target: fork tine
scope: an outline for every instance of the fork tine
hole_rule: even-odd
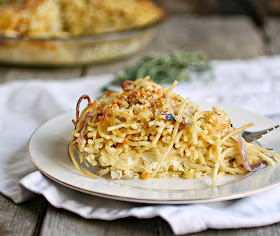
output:
[[[246,140],[244,141],[250,142],[254,141],[262,137],[266,134],[273,130],[277,129],[278,127],[279,129],[279,124],[277,125],[265,130],[254,132],[249,132],[247,131],[243,132],[242,137]]]

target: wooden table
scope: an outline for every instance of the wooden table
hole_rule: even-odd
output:
[[[144,50],[138,54],[128,59],[111,63],[80,67],[71,68],[49,69],[38,69],[7,67],[0,67],[0,82],[4,83],[9,81],[33,79],[39,78],[44,79],[61,79],[78,78],[83,76],[114,72],[118,71],[128,64],[133,63],[143,55],[166,52],[180,48],[185,48],[191,51],[201,50],[207,53],[211,59],[225,59],[250,58],[262,55],[268,55],[280,53],[280,19],[274,18],[268,18],[267,24],[263,28],[256,27],[252,21],[245,16],[211,17],[191,17],[184,14],[177,14],[169,17],[167,21],[162,27],[154,41]],[[135,235],[173,235],[170,227],[165,221],[158,217],[150,219],[146,219],[126,218],[109,222],[100,220],[86,220],[68,211],[54,208],[42,196],[38,196],[34,199],[18,205],[2,195],[0,195],[0,204],[1,208],[0,221],[0,235],[22,235],[26,236],[31,235],[104,235]],[[280,235],[280,223],[269,226],[246,229],[222,230],[209,230],[191,235]]]

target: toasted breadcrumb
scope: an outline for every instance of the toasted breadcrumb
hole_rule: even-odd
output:
[[[157,21],[163,17],[163,11],[150,0],[20,0],[7,4],[0,5],[0,35],[15,37],[19,36],[32,37],[51,37],[86,36],[93,35],[116,32],[125,31],[136,28],[142,27]]]

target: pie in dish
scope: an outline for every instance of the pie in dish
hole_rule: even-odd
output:
[[[132,29],[140,28],[158,21],[163,18],[164,12],[150,0],[17,0],[0,4],[0,35],[11,37],[38,37],[42,38],[55,37],[67,37],[86,36],[131,30]]]
[[[73,134],[73,139],[69,146],[69,152],[72,160],[77,169],[84,174],[95,178],[96,176],[83,170],[76,161],[72,149],[74,145],[77,149],[80,162],[99,167],[98,176],[109,175],[112,179],[155,178],[169,177],[196,178],[207,175],[213,175],[212,186],[216,185],[217,177],[226,174],[244,174],[269,165],[273,165],[279,160],[280,156],[272,151],[247,142],[241,137],[240,131],[253,125],[249,124],[237,129],[233,128],[229,117],[225,112],[214,106],[211,111],[203,111],[188,98],[184,98],[172,92],[178,81],[175,81],[171,87],[166,88],[152,82],[149,77],[134,81],[125,81],[123,85],[123,91],[119,93],[106,92],[102,99],[92,101],[88,95],[83,95],[78,101],[76,109],[76,118],[73,122],[75,127]],[[88,105],[80,114],[79,107],[84,98],[88,101]]]

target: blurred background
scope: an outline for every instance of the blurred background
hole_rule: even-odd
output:
[[[175,0],[171,1],[165,0],[156,0],[154,1],[163,5],[167,8],[169,12],[183,12],[203,14],[252,14],[252,15],[256,14],[265,15],[263,14],[272,15],[278,15],[280,12],[280,0],[194,0],[196,1],[190,0]]]
[[[67,68],[42,68],[34,67],[32,70],[18,67],[17,65],[12,68],[8,68],[9,63],[0,66],[0,74],[6,74],[2,80],[8,80],[9,77],[15,78],[18,72],[22,78],[27,78],[31,79],[37,77],[44,78],[55,77],[56,79],[63,78],[76,78],[81,76],[94,75],[105,73],[114,73],[121,70],[126,66],[135,64],[138,60],[144,56],[151,56],[169,53],[175,50],[185,50],[189,52],[202,52],[209,60],[238,59],[243,59],[252,58],[265,55],[274,55],[280,53],[280,14],[280,0],[171,0],[153,0],[166,11],[166,16],[162,24],[157,28],[154,36],[149,41],[144,43],[129,57],[120,57],[113,60],[103,60],[102,63],[85,63],[81,65],[75,64]],[[120,45],[111,47],[113,51],[123,52],[136,45],[134,41],[127,42],[123,41]],[[79,53],[83,53],[83,55],[92,55],[92,52],[88,51],[91,45],[82,43],[79,47]],[[2,58],[6,58],[6,55],[12,56],[15,54],[3,51]],[[21,55],[29,55],[24,46],[22,47]],[[0,46],[15,45],[14,42],[5,44],[0,42]],[[72,44],[66,46],[66,50],[73,50]],[[82,57],[78,54],[71,55],[78,60]],[[50,55],[50,61],[58,57]],[[100,45],[97,45],[93,51],[100,49]],[[45,55],[42,52],[38,55]],[[65,41],[63,45],[67,45]]]
[[[132,74],[139,73],[139,61],[145,57],[158,57],[154,64],[164,61],[164,71],[159,71],[163,78],[171,73],[170,67],[178,66],[178,71],[190,67],[200,71],[209,69],[208,62],[214,60],[237,60],[228,62],[221,61],[216,63],[220,65],[220,77],[211,83],[202,83],[197,86],[188,84],[180,91],[188,96],[192,91],[193,99],[229,104],[242,107],[266,115],[280,122],[279,100],[280,74],[279,57],[273,57],[280,54],[280,0],[153,0],[167,12],[164,20],[151,31],[141,30],[127,34],[119,33],[103,37],[74,40],[66,34],[64,39],[52,40],[31,40],[24,38],[17,38],[11,28],[24,31],[29,18],[25,12],[21,27],[16,27],[19,16],[10,8],[1,15],[2,2],[28,2],[18,8],[22,11],[29,6],[36,11],[34,25],[39,31],[43,29],[38,24],[42,13],[54,13],[51,17],[56,17],[57,11],[48,10],[57,0],[0,0],[0,102],[1,106],[0,117],[0,129],[3,137],[2,150],[6,150],[6,142],[12,147],[11,154],[2,153],[3,158],[10,164],[20,159],[20,164],[28,161],[25,145],[33,130],[50,118],[69,109],[74,109],[77,99],[85,92],[95,98],[102,94],[101,88],[105,87],[117,73],[125,70]],[[173,235],[169,226],[163,219],[145,220],[131,218],[109,222],[95,220],[89,221],[67,211],[53,207],[43,196],[38,196],[34,200],[17,205],[0,194],[0,204],[2,220],[1,235],[34,235],[64,235],[83,232],[101,232],[105,235],[150,235]],[[217,232],[209,230],[198,235],[269,235],[279,235],[280,223],[260,229],[240,229]],[[81,27],[81,22],[88,19],[82,12],[75,22],[71,15],[69,26],[77,26],[74,31],[78,34]],[[204,57],[194,57],[189,54],[181,54],[170,59],[169,55],[177,50],[187,52],[200,52]],[[1,27],[5,28],[6,22],[4,16],[11,20],[8,33],[9,38],[1,37]],[[105,2],[105,0],[58,0],[66,4],[82,2]],[[144,61],[145,69],[152,69],[148,74],[154,73],[153,63]],[[49,5],[36,10],[37,2],[43,3],[47,1]],[[99,57],[115,55],[114,59],[99,61]],[[116,21],[124,17],[120,9],[120,15],[115,17]],[[69,11],[70,15],[80,8],[75,7]],[[170,80],[161,82],[171,82],[179,77],[175,75]],[[40,60],[53,65],[40,65]],[[110,0],[116,4],[125,0]],[[14,191],[16,179],[10,186]],[[89,57],[95,63],[86,63]],[[134,52],[129,56],[123,54],[127,52]],[[265,56],[263,64],[261,59],[253,60]],[[8,174],[18,173],[16,169]],[[223,66],[231,62],[233,66]],[[65,65],[56,65],[57,61]],[[160,75],[151,77],[158,79]]]
[[[153,1],[163,7],[167,14],[166,19],[152,42],[146,48],[127,60],[123,60],[117,63],[111,63],[113,70],[121,68],[128,64],[132,64],[144,55],[152,55],[164,53],[179,49],[185,49],[192,52],[200,51],[210,60],[247,59],[267,55],[275,55],[280,53],[280,0],[171,0],[155,0]],[[99,69],[91,67],[88,71],[104,71],[100,66]]]

